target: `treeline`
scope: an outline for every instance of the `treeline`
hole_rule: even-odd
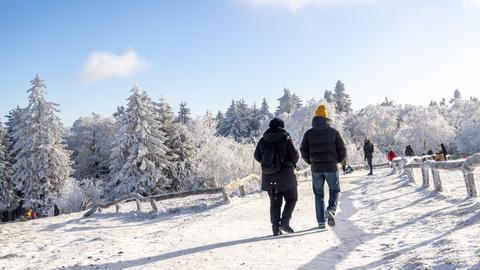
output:
[[[53,206],[57,205],[62,212],[76,211],[87,201],[110,200],[128,193],[137,192],[143,195],[220,186],[252,172],[258,172],[252,157],[255,142],[261,137],[272,117],[277,116],[285,120],[286,128],[296,144],[300,144],[304,132],[310,127],[313,114],[318,104],[325,104],[328,108],[332,125],[340,131],[346,143],[349,164],[363,163],[362,144],[364,139],[369,138],[376,146],[375,162],[384,162],[386,150],[391,147],[401,154],[407,145],[411,145],[417,154],[425,153],[429,150],[437,151],[440,143],[445,143],[451,152],[468,154],[480,151],[480,103],[477,98],[463,99],[458,89],[450,100],[432,101],[429,106],[400,105],[386,98],[384,102],[366,107],[356,112],[351,109],[352,102],[343,83],[339,80],[332,90],[323,90],[321,98],[303,101],[292,91],[286,88],[278,99],[278,106],[272,111],[264,98],[259,107],[247,104],[242,100],[233,100],[224,113],[219,112],[214,116],[208,112],[200,117],[192,118],[186,104],[182,103],[177,114],[163,97],[156,102],[144,91],[134,85],[126,106],[119,106],[112,116],[105,117],[95,113],[78,119],[71,128],[64,128],[58,116],[58,104],[46,101],[46,84],[37,75],[28,91],[28,105],[24,108],[16,107],[8,113],[5,125],[0,124],[0,211],[5,210],[33,208],[44,214],[50,214]]]

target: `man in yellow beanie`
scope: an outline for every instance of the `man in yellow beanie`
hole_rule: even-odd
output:
[[[337,130],[330,126],[328,116],[328,111],[325,105],[320,105],[316,110],[312,122],[312,128],[307,131],[304,135],[300,150],[303,159],[311,166],[313,182],[313,189],[315,196],[315,205],[317,222],[320,229],[324,229],[326,220],[331,228],[335,225],[335,215],[338,203],[338,197],[340,192],[339,173],[337,164],[343,161],[346,155],[346,149],[342,138]],[[324,190],[324,186],[326,180],[329,188],[329,199],[326,213],[325,211]]]

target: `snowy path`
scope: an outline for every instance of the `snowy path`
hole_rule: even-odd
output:
[[[363,172],[341,178],[343,190],[336,228],[323,231],[315,230],[314,205],[311,182],[302,182],[299,186],[299,201],[291,224],[299,233],[276,238],[270,237],[270,226],[268,222],[268,197],[263,193],[250,194],[245,198],[233,198],[231,205],[223,205],[218,197],[199,197],[165,202],[163,207],[167,212],[153,216],[147,214],[137,215],[126,210],[122,213],[98,213],[87,219],[81,219],[79,213],[37,220],[26,223],[13,223],[0,225],[0,269],[480,269],[480,206],[476,201],[436,194],[406,183],[406,179],[396,176],[389,176],[389,170],[382,170],[372,177],[365,177]],[[181,204],[185,207],[174,208]]]

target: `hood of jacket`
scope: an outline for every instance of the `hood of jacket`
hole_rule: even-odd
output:
[[[312,127],[317,130],[324,130],[330,128],[330,121],[328,118],[320,117],[314,117],[312,120]]]
[[[285,130],[280,128],[276,129],[274,129],[268,128],[263,135],[264,140],[267,142],[271,143],[275,143],[279,142],[283,140],[287,140],[289,136],[289,135]]]

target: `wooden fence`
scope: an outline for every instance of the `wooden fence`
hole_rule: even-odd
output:
[[[465,183],[467,196],[473,198],[478,196],[475,184],[473,171],[474,171],[476,167],[480,166],[480,152],[465,159],[450,161],[442,161],[436,162],[429,156],[406,158],[405,157],[397,158],[394,161],[393,173],[397,173],[397,172],[405,174],[408,178],[410,182],[415,182],[413,171],[414,167],[421,169],[422,177],[422,187],[426,188],[430,188],[430,171],[433,179],[434,190],[438,192],[443,192],[443,184],[440,173],[441,170],[456,171],[462,172]]]
[[[246,195],[245,187],[252,182],[256,182],[260,184],[261,179],[260,175],[252,174],[248,176],[230,183],[222,187],[210,189],[189,191],[184,192],[161,194],[145,197],[137,193],[128,194],[112,202],[101,203],[93,205],[90,210],[85,213],[82,217],[87,217],[99,210],[110,207],[115,205],[117,213],[120,209],[120,205],[125,202],[134,201],[136,202],[137,211],[141,211],[141,203],[150,203],[153,211],[157,213],[158,209],[155,202],[168,199],[188,197],[189,196],[209,194],[222,194],[225,203],[230,203],[229,194],[230,192],[238,190],[241,197]],[[308,176],[308,169],[296,171],[296,176]]]

